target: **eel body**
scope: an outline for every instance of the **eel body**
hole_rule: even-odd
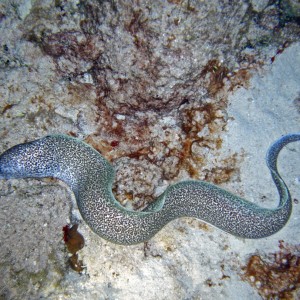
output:
[[[286,185],[278,173],[276,164],[279,152],[286,144],[300,140],[300,133],[283,136],[272,145],[267,153],[266,161],[279,194],[279,205],[274,209],[267,209],[254,204],[210,183],[201,181],[183,181],[170,186],[165,191],[156,201],[143,211],[137,212],[127,210],[116,201],[112,193],[112,185],[114,177],[114,170],[110,163],[91,147],[80,140],[64,135],[52,135],[27,143],[17,145],[9,149],[0,156],[0,179],[21,178],[37,178],[52,177],[57,178],[67,183],[74,193],[83,218],[95,233],[103,238],[115,243],[127,245],[139,243],[149,239],[171,220],[181,217],[194,217],[204,221],[235,236],[252,239],[270,236],[280,230],[286,223],[290,216],[292,208],[291,196]]]

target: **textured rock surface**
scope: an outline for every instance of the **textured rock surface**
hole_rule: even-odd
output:
[[[264,166],[263,158],[268,145],[280,135],[299,128],[299,43],[299,15],[296,1],[280,1],[268,6],[269,1],[155,1],[76,1],[24,0],[16,2],[3,0],[0,4],[0,124],[0,152],[15,144],[36,138],[49,133],[65,133],[82,138],[104,154],[116,167],[117,173],[114,191],[119,200],[127,206],[139,209],[144,207],[163,191],[168,184],[186,178],[202,179],[221,184],[240,194],[267,206],[273,205],[274,191],[266,191],[265,186],[272,186],[266,168],[257,175],[256,160]],[[213,299],[216,294],[220,297],[235,299],[258,297],[249,285],[240,281],[239,272],[245,258],[256,250],[271,251],[279,238],[292,239],[297,226],[296,216],[288,227],[276,237],[261,241],[240,241],[194,220],[177,220],[147,244],[130,247],[116,246],[99,239],[83,224],[78,229],[84,233],[86,246],[81,252],[87,268],[84,276],[78,275],[65,266],[67,256],[62,239],[62,227],[68,222],[71,205],[69,192],[51,182],[27,181],[1,182],[0,213],[0,293],[5,299],[46,298],[96,299],[105,298],[139,299],[141,295],[150,299]],[[288,181],[294,195],[299,185],[293,165],[289,166],[290,150],[283,164],[284,170],[290,170]],[[71,221],[81,221],[75,206],[72,210]]]

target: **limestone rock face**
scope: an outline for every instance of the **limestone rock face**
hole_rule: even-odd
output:
[[[117,171],[113,191],[119,201],[129,209],[143,209],[171,183],[185,179],[198,179],[220,184],[242,195],[247,194],[258,202],[271,192],[265,188],[270,186],[259,160],[264,156],[267,146],[281,135],[299,129],[299,1],[219,0],[202,1],[160,0],[156,1],[84,0],[0,0],[0,152],[16,144],[38,138],[50,133],[63,133],[78,137],[91,145],[111,161]],[[138,299],[142,298],[153,299],[216,299],[216,295],[232,299],[258,299],[252,289],[241,282],[238,271],[243,259],[258,250],[274,252],[271,248],[276,239],[255,244],[231,238],[198,221],[178,220],[150,243],[129,248],[113,245],[98,238],[85,226],[67,190],[52,181],[0,181],[0,299]],[[83,261],[83,275],[74,274],[67,265],[68,257],[63,240],[62,228],[69,224],[79,223],[79,230],[86,240],[85,246],[78,254],[78,261]],[[292,165],[287,172],[290,177],[289,186],[297,190]],[[282,234],[287,242],[296,234],[292,231]]]

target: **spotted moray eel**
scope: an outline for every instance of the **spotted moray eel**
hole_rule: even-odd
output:
[[[170,221],[180,217],[195,217],[237,237],[255,239],[270,236],[283,228],[290,216],[292,208],[291,196],[286,185],[278,173],[276,164],[278,155],[281,149],[290,142],[300,141],[300,133],[284,135],[268,149],[266,160],[274,182],[279,192],[279,206],[274,209],[263,208],[210,183],[201,181],[183,181],[170,186],[165,191],[158,199],[143,211],[139,212],[131,211],[126,209],[116,201],[112,193],[112,185],[114,177],[114,170],[110,163],[91,147],[80,140],[64,135],[50,135],[34,141],[17,145],[9,149],[0,156],[0,179],[21,178],[36,178],[53,177],[64,181],[72,190],[76,198],[78,206],[83,218],[94,232],[103,238],[115,243],[127,245],[139,243],[148,240]]]

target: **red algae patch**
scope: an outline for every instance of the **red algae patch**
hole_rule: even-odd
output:
[[[258,255],[252,255],[247,264],[243,269],[245,273],[241,276],[245,281],[249,282],[258,292],[263,299],[298,299],[296,295],[297,294],[299,298],[300,278],[300,245],[293,245],[285,244],[284,241],[280,241],[279,246],[280,250],[274,253],[269,254],[269,259],[265,259]]]
[[[116,170],[116,180],[113,189],[117,199],[124,204],[129,201],[133,207],[137,209],[145,206],[153,201],[157,197],[156,188],[166,181],[177,181],[183,178],[190,178],[209,181],[218,184],[226,182],[239,173],[238,165],[242,157],[234,153],[230,153],[226,156],[221,156],[222,140],[221,135],[228,121],[227,110],[228,89],[232,90],[235,86],[246,85],[251,76],[246,69],[228,77],[228,68],[216,60],[210,60],[199,75],[199,80],[206,85],[208,93],[213,98],[207,97],[198,102],[193,96],[185,97],[178,107],[167,112],[158,110],[142,111],[134,111],[121,113],[116,113],[109,108],[103,97],[98,98],[96,103],[98,116],[96,122],[101,124],[98,131],[87,136],[85,140],[108,159],[114,166]],[[152,170],[155,174],[146,176]]]

